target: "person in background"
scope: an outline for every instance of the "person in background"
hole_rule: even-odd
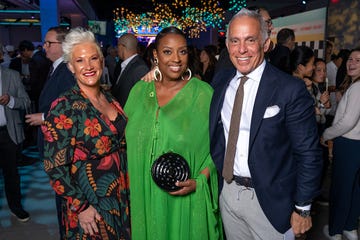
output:
[[[314,70],[311,78],[313,83],[312,86],[312,93],[315,98],[315,110],[319,137],[321,137],[326,127],[326,114],[330,111],[331,107],[329,92],[327,91],[326,72],[326,64],[324,60],[320,58],[315,58],[314,65]],[[322,149],[323,169],[321,181],[322,186],[323,190],[324,190],[324,181],[325,181],[330,163],[329,158],[329,150],[327,146],[321,145]],[[323,194],[324,192],[315,199],[316,203],[321,205],[328,206],[329,203],[328,198],[330,197]]]
[[[109,46],[107,49],[107,55],[105,58],[105,66],[107,67],[109,74],[110,81],[112,84],[115,80],[115,74],[114,76],[115,69],[117,62],[117,51],[116,47],[112,46]]]
[[[137,81],[139,81],[149,70],[146,64],[142,58],[138,53],[138,40],[133,34],[127,33],[121,36],[118,40],[118,55],[121,61],[121,71],[119,76],[115,76],[117,81],[112,86],[111,92],[113,95],[119,102],[121,106],[124,106],[127,100],[130,91]]]
[[[0,64],[4,67],[9,68],[10,63],[12,59],[16,57],[16,55],[15,50],[13,45],[6,45],[3,50],[3,62]]]
[[[146,47],[143,57],[143,59],[146,63],[149,69],[153,69],[155,66],[153,52],[155,45],[153,41],[152,43],[151,43]]]
[[[291,51],[295,48],[295,35],[293,30],[288,28],[283,28],[278,32],[277,37],[277,43],[275,47],[272,51],[269,52],[269,59],[270,63],[278,68],[283,71],[287,73],[291,74],[290,65],[290,55]]]
[[[12,215],[13,215],[21,222],[26,222],[31,218],[28,212],[24,210],[21,201],[21,181],[17,167],[18,159],[17,159],[20,147],[24,139],[24,123],[21,112],[30,106],[30,100],[21,81],[20,74],[13,70],[0,66],[0,153],[1,157],[0,166],[4,180],[4,185],[7,202]],[[2,46],[0,43],[0,60],[3,58]]]
[[[32,102],[34,107],[33,111],[37,112],[38,110],[39,97],[42,89],[45,83],[51,64],[51,62],[47,59],[42,51],[35,50],[33,43],[27,40],[20,41],[20,43],[18,48],[20,53],[20,58],[15,58],[10,62],[9,68],[18,71],[22,76],[25,87]]]
[[[198,48],[193,45],[189,45],[188,48],[188,57],[189,61],[188,62],[188,66],[193,76],[199,79],[201,79],[202,75],[202,71],[200,57],[200,53]],[[150,71],[150,75],[154,76],[155,75],[151,72]]]
[[[169,27],[163,29],[157,36],[155,40],[154,60],[157,65],[155,69],[155,81],[150,82],[140,81],[131,90],[125,109],[128,119],[126,130],[126,135],[130,184],[132,240],[173,240],[222,239],[222,226],[219,216],[217,179],[215,166],[210,156],[208,126],[209,109],[212,93],[211,87],[203,81],[193,77],[188,65],[189,58],[188,49],[184,33],[176,27]],[[177,182],[176,186],[180,189],[169,192],[162,190],[153,180],[151,176],[151,168],[156,159],[168,152],[178,153],[184,157],[190,168],[190,178],[185,181]]]
[[[315,58],[313,50],[309,47],[305,46],[299,46],[294,48],[290,55],[290,70],[293,76],[303,80],[310,94],[312,94],[312,82],[311,78],[314,70],[314,64]],[[314,100],[314,107],[315,105],[315,98]]]
[[[210,111],[210,125],[211,153],[220,177],[220,208],[226,236],[228,240],[239,239],[267,239],[276,240],[291,239],[308,231],[312,225],[310,210],[312,201],[320,192],[320,180],[322,163],[314,111],[313,100],[302,81],[287,74],[266,62],[265,56],[270,44],[266,23],[259,13],[242,8],[231,20],[227,29],[227,48],[234,67],[231,71],[225,69],[214,76],[212,83],[214,90]]]
[[[333,138],[334,145],[333,150],[333,165],[331,177],[329,216],[329,225],[324,226],[324,234],[330,239],[341,240],[343,235],[350,240],[359,240],[357,231],[358,227],[358,220],[360,216],[360,186],[359,182],[360,178],[360,160],[359,156],[360,142],[360,110],[359,106],[360,98],[360,48],[354,48],[351,52],[346,64],[347,68],[347,76],[345,81],[349,83],[345,87],[343,96],[338,104],[334,120],[332,126],[324,130],[322,138],[323,143]]]
[[[337,55],[331,61],[326,64],[328,83],[328,90],[330,94],[330,98],[331,108],[330,112],[327,115],[327,121],[326,125],[330,127],[332,123],[334,118],[337,106],[336,93],[336,77],[338,69],[341,65],[344,58],[345,60],[349,54],[349,50],[345,49],[341,49]]]
[[[208,83],[210,83],[213,77],[215,71],[215,67],[217,62],[216,55],[216,51],[214,51],[214,46],[212,45],[208,45],[207,47],[206,45],[200,53],[200,61],[202,66],[201,79],[202,80]]]
[[[26,110],[26,114],[39,112],[38,111],[40,93],[45,83],[50,69],[51,61],[45,57],[42,53],[36,50],[32,42],[24,40],[19,43],[19,50],[20,56],[13,59],[8,67],[19,72],[22,78],[22,82],[29,96],[31,101],[31,106]],[[24,148],[31,146],[36,146],[37,142],[37,128],[29,125],[25,126],[25,140],[22,144]]]
[[[342,54],[342,59],[341,63],[336,72],[336,89],[338,89],[340,85],[341,85],[344,80],[346,76],[347,71],[346,69],[346,65],[348,58],[350,54],[350,50],[346,49],[342,49],[341,51],[340,49],[341,56]]]
[[[329,96],[329,94],[327,90],[326,75],[326,64],[324,60],[320,58],[315,58],[314,63],[314,70],[311,79],[313,84],[312,87],[312,92],[316,99],[315,107],[317,108],[316,113],[316,117],[318,125],[319,132],[321,137],[321,135],[325,128],[326,118],[326,113],[330,110],[331,106]]]
[[[325,49],[325,60],[326,64],[330,62],[332,60],[334,47],[334,43],[328,40],[326,40]]]
[[[44,168],[50,179],[50,183],[57,194],[63,198],[62,205],[63,226],[65,230],[64,239],[108,239],[113,240],[130,239],[129,198],[127,168],[124,137],[124,131],[127,120],[121,107],[111,94],[100,87],[104,57],[92,32],[81,28],[73,28],[66,36],[62,46],[64,54],[64,60],[75,77],[76,85],[64,93],[52,103],[49,113],[41,127],[44,135]]]

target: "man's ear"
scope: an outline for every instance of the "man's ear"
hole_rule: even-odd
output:
[[[264,45],[264,51],[265,53],[268,52],[268,51],[270,47],[271,40],[270,37],[268,37],[265,42]]]

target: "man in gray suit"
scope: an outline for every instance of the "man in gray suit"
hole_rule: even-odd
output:
[[[139,81],[149,70],[147,65],[140,55],[137,54],[137,48],[138,42],[136,37],[133,34],[127,33],[118,38],[118,54],[121,61],[121,71],[117,79],[115,84],[112,88],[112,93],[114,97],[118,100],[122,107],[124,107],[130,91],[137,81]]]
[[[20,145],[24,139],[24,123],[21,112],[30,107],[30,100],[21,81],[20,74],[16,71],[5,68],[0,65],[0,153],[1,157],[0,166],[3,171],[5,190],[7,201],[11,212],[19,221],[24,222],[28,221],[30,219],[30,215],[23,208],[21,202],[20,179],[17,167],[17,158]],[[2,48],[0,43],[0,60],[2,57]]]

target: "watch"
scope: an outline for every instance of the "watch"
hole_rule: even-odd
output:
[[[310,210],[305,210],[299,209],[295,207],[294,210],[294,211],[302,217],[305,218],[310,216],[311,212]]]

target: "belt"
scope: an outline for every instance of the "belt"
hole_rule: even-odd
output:
[[[234,180],[237,185],[239,185],[243,186],[247,188],[254,188],[254,186],[251,178],[247,177],[234,176],[233,180]]]
[[[5,124],[4,126],[0,126],[0,131],[2,131],[6,130],[7,132],[7,126]]]

